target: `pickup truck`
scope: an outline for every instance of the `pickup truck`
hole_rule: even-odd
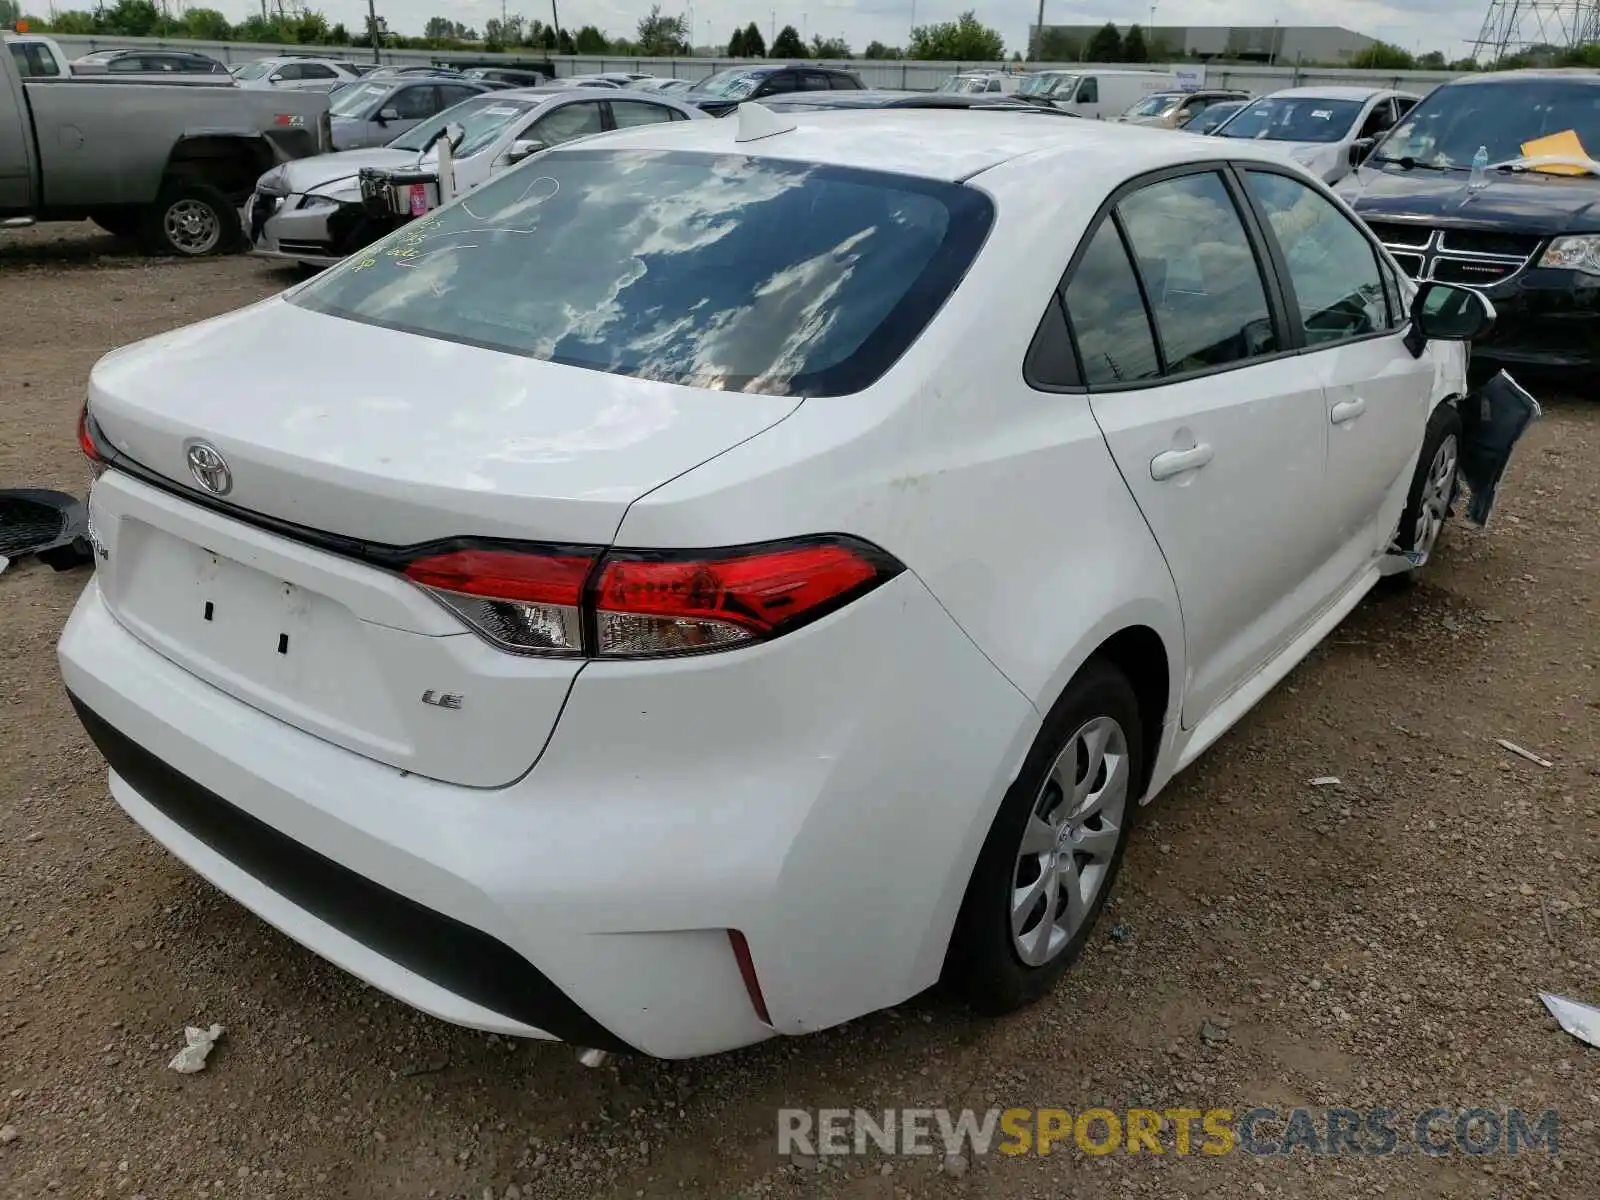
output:
[[[12,53],[0,53],[0,226],[34,221],[90,219],[115,236],[137,239],[148,253],[193,257],[242,250],[244,241],[240,210],[261,174],[280,163],[332,150],[326,94],[238,89],[226,75],[213,84],[203,75],[182,83],[118,77],[22,77]]]

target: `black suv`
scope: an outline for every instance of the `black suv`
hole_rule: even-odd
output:
[[[864,84],[856,74],[842,69],[803,63],[735,67],[716,73],[682,94],[682,98],[713,116],[724,116],[746,100],[759,100],[773,95],[812,91],[852,91],[864,89]]]
[[[1470,285],[1490,299],[1499,316],[1491,332],[1473,346],[1473,364],[1538,367],[1585,372],[1600,370],[1600,161],[1600,71],[1550,69],[1469,76],[1435,89],[1404,117],[1337,188],[1412,278]],[[1472,165],[1481,148],[1487,168],[1475,173]]]

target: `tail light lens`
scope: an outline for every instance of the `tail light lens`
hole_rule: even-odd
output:
[[[77,432],[79,447],[92,464],[100,464],[105,462],[96,438],[96,431],[89,413],[86,401],[80,413]]]
[[[583,646],[581,612],[584,586],[597,560],[594,554],[469,548],[424,556],[409,563],[403,572],[489,640],[505,649],[523,653],[582,654]]]
[[[675,656],[710,652],[775,638],[834,611],[897,575],[904,567],[879,548],[849,537],[821,537],[714,552],[653,552],[472,545],[417,556],[404,565],[404,575],[427,590],[494,645],[516,653],[619,658]]]

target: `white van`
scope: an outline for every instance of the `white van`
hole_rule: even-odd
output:
[[[1171,72],[1090,69],[1081,71],[1067,70],[1034,71],[1024,78],[1017,91],[1017,96],[1089,118],[1104,119],[1120,115],[1144,98],[1156,92],[1179,90],[1183,86],[1176,74]]]
[[[1028,76],[1013,72],[987,71],[972,71],[955,74],[945,81],[936,91],[947,94],[1015,94],[1021,84]]]

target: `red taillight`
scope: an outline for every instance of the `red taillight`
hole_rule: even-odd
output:
[[[403,572],[493,642],[512,651],[571,655],[583,653],[581,604],[584,585],[595,563],[595,555],[482,548],[467,548],[425,555],[408,563]]]
[[[723,558],[694,559],[608,554],[596,590],[598,653],[603,656],[631,656],[706,650],[771,636],[830,610],[878,577],[880,567],[856,549],[835,543],[773,549]]]
[[[492,642],[515,652],[630,658],[700,653],[773,638],[823,616],[897,574],[901,564],[869,544],[840,536],[703,554],[472,546],[419,555],[403,571]]]
[[[77,431],[80,449],[92,463],[101,464],[104,460],[94,435],[94,431],[86,402],[81,411]]]

